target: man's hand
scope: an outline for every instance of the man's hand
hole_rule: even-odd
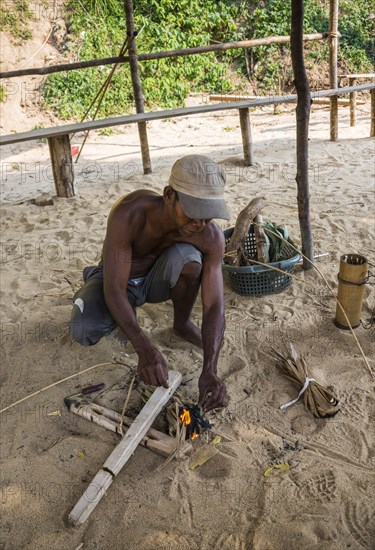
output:
[[[145,383],[155,386],[162,386],[168,389],[168,372],[166,360],[156,347],[152,347],[140,356],[139,355],[138,370],[138,374]]]
[[[227,394],[225,384],[221,381],[217,375],[211,372],[202,372],[199,381],[199,403],[203,408],[205,412],[218,407],[222,407],[225,405],[226,399]],[[206,401],[206,398],[210,392],[211,394]]]

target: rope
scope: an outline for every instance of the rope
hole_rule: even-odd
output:
[[[307,257],[295,246],[280,235],[276,233],[272,232],[272,230],[268,229],[268,232],[273,234],[286,242],[303,257],[306,261],[312,265],[312,266],[319,274],[323,279],[332,295],[336,301],[342,312],[358,347],[363,358],[367,368],[372,378],[375,378],[375,375],[370,366],[367,358],[362,348],[356,335],[345,311],[342,305],[334,293],[329,283],[324,275],[316,265]],[[260,226],[262,225],[253,221],[254,225]]]
[[[111,361],[109,362],[101,363],[90,367],[85,369],[84,370],[64,378],[41,389],[36,391],[33,393],[20,399],[4,408],[0,410],[0,414],[27,400],[45,391],[66,381],[72,378],[80,375],[102,366],[109,365],[120,365],[129,366],[125,364],[118,361]]]
[[[288,402],[280,406],[280,409],[283,410],[289,407],[297,402],[304,393],[308,387],[311,382],[315,382],[316,380],[307,376],[306,376],[304,384],[298,395],[295,399]]]

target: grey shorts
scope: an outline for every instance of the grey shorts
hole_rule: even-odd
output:
[[[72,338],[84,345],[93,345],[103,336],[107,335],[115,328],[116,324],[105,302],[103,286],[103,265],[101,261],[98,266],[91,266],[84,269],[83,276],[85,284],[73,297],[73,308],[69,325]],[[202,254],[192,245],[185,243],[178,243],[168,248],[161,254],[145,277],[129,280],[127,288],[127,294],[129,302],[133,307],[138,307],[147,302],[152,303],[164,302],[170,298],[170,289],[176,285],[184,265],[190,262],[202,263]]]

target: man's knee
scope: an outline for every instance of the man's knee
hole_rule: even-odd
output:
[[[202,264],[198,262],[194,261],[190,261],[184,265],[180,275],[191,280],[195,280],[200,279],[202,270]]]
[[[112,323],[110,327],[107,323],[104,327],[103,323],[94,322],[85,318],[78,309],[74,305],[69,325],[70,335],[73,340],[85,346],[95,345],[102,337],[108,334],[113,330],[115,323]]]

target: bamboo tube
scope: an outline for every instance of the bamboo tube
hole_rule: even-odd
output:
[[[346,254],[340,257],[340,263],[338,295],[337,299],[345,310],[347,320],[345,317],[340,307],[337,306],[336,312],[335,323],[339,328],[346,329],[350,328],[347,321],[348,319],[353,329],[360,325],[360,319],[362,308],[364,292],[364,286],[368,273],[368,264],[367,260],[364,256],[356,254]]]

